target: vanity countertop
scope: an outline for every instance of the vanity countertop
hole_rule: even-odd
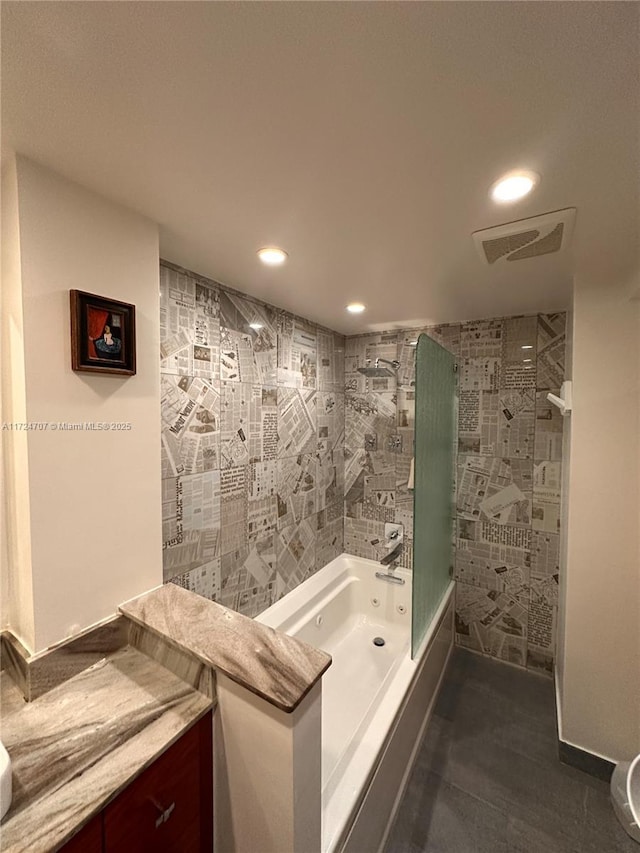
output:
[[[0,841],[3,853],[44,853],[56,849],[72,836],[212,707],[212,701],[157,663],[133,648],[128,647],[114,653],[28,704],[6,670],[0,674],[1,738],[11,757],[13,768],[13,802],[0,827]]]
[[[120,612],[179,650],[194,656],[276,707],[288,713],[294,710],[331,664],[331,657],[326,653],[294,637],[268,627],[252,619],[175,585],[168,583],[120,606]]]

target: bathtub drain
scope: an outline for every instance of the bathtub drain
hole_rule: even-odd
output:
[[[373,640],[373,644],[376,646],[380,647],[385,645],[385,640],[381,637],[375,637]]]

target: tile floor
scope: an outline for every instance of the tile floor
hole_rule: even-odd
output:
[[[608,784],[558,762],[553,682],[544,676],[511,667],[461,649],[455,649],[431,720],[384,853],[628,853],[640,853],[640,847],[626,835],[614,816],[610,803]]]

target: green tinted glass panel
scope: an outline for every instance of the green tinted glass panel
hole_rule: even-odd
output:
[[[453,355],[423,333],[419,339],[416,352],[414,502],[414,533],[412,611],[412,657],[416,653],[426,634],[429,625],[449,585],[452,556],[453,495],[455,423],[455,364]]]

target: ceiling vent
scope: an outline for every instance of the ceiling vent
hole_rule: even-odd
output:
[[[472,236],[482,259],[490,265],[522,260],[565,250],[569,244],[575,222],[576,208],[569,208],[474,232]]]

